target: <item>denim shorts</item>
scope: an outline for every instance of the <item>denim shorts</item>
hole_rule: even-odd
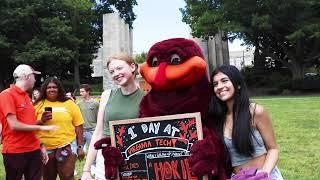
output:
[[[273,170],[271,172],[269,176],[270,179],[275,180],[283,180],[282,174],[281,173],[278,167],[276,165]]]
[[[70,143],[71,147],[71,150],[73,154],[77,155],[77,144],[76,140],[74,140]],[[47,154],[50,154],[55,152],[56,150],[57,149],[53,149],[51,150],[47,150]]]

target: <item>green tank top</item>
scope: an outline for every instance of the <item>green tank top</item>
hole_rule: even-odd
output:
[[[104,126],[104,135],[106,136],[110,136],[109,121],[118,120],[129,119],[138,118],[139,112],[139,105],[141,101],[145,94],[141,89],[137,89],[136,91],[131,94],[127,95],[123,95],[120,88],[114,90],[112,90],[109,98],[106,105],[104,113],[104,120],[103,118]]]

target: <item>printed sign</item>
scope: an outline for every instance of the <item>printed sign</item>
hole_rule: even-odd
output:
[[[202,133],[201,117],[199,113],[189,113],[187,114],[179,114],[175,115],[152,117],[113,121],[109,122],[110,128],[112,145],[120,149],[125,160],[125,164],[120,167],[119,172],[119,178],[124,180],[141,179],[145,180],[182,179],[187,179],[192,180],[203,179],[191,175],[191,173],[187,158],[190,156],[190,148],[194,142],[203,138]]]

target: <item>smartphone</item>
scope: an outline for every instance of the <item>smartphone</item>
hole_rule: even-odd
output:
[[[51,112],[52,114],[52,107],[45,107],[45,111]]]

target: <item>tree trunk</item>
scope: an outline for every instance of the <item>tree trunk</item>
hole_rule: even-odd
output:
[[[301,38],[297,40],[296,39],[295,54],[290,54],[296,58],[291,58],[292,68],[292,74],[293,80],[299,80],[303,79],[304,75],[303,68],[304,66],[303,61],[305,56],[304,55],[304,40]],[[287,54],[290,53],[289,51]]]
[[[265,57],[261,56],[260,51],[259,53],[259,48],[256,47],[255,51],[254,52],[254,67],[258,72],[262,72],[264,70],[265,62]]]
[[[0,92],[6,88],[7,88],[10,83],[12,79],[12,63],[13,65],[12,61],[14,60],[7,59],[9,58],[4,55],[0,55],[1,62],[0,71]]]
[[[74,61],[74,90],[79,88],[80,86],[80,81],[79,66],[79,55],[76,55],[76,57]]]
[[[5,85],[4,80],[2,75],[1,73],[0,80],[0,92],[5,89]]]
[[[292,79],[295,80],[299,80],[303,79],[304,75],[303,65],[296,60],[292,60],[292,65],[290,69],[292,73]]]
[[[80,81],[79,66],[80,68],[79,61],[79,56],[80,58],[79,49],[79,45],[77,45],[75,49],[76,49],[76,55],[74,61],[74,91],[80,87]],[[79,12],[77,8],[76,7],[73,11],[72,22],[72,27],[74,32],[78,32],[78,24],[80,20],[79,19]]]
[[[275,60],[280,62],[281,63],[286,67],[289,69],[292,74],[292,80],[299,80],[303,79],[304,75],[303,66],[303,64],[301,63],[296,59],[291,58],[289,62],[285,60],[281,59],[274,54],[267,51],[266,52],[267,56],[268,55]],[[290,56],[293,57],[295,56]]]

